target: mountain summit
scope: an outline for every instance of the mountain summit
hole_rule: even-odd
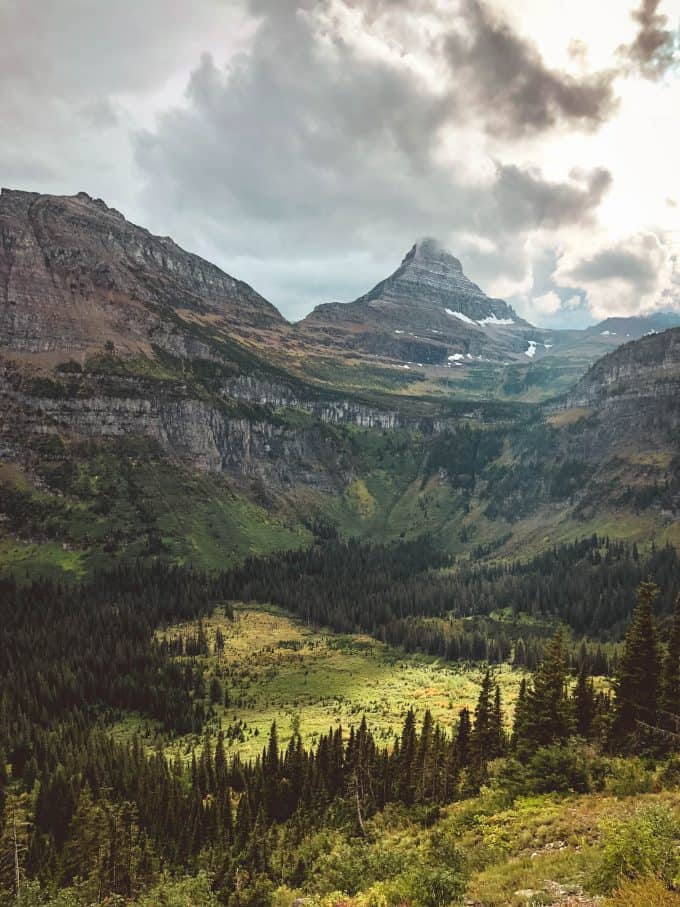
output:
[[[432,238],[425,238],[414,245],[404,258],[399,268],[365,295],[362,300],[377,307],[385,307],[407,304],[421,308],[433,306],[439,314],[442,307],[461,313],[471,320],[494,319],[508,324],[519,322],[518,316],[504,301],[490,298],[464,274],[461,262]]]
[[[431,237],[417,242],[405,256],[396,271],[364,295],[350,303],[333,303],[320,305],[298,325],[298,330],[328,344],[339,344],[365,352],[433,363],[445,361],[451,353],[467,353],[495,358],[514,354],[521,355],[526,349],[526,330],[535,335],[536,330],[519,316],[505,301],[489,297],[465,275],[461,262]]]

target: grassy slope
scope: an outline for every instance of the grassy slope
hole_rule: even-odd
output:
[[[370,823],[374,839],[363,862],[369,866],[366,883],[354,897],[341,900],[337,895],[310,900],[309,907],[341,904],[345,907],[370,907],[400,902],[389,898],[394,890],[404,890],[408,882],[407,867],[420,862],[439,870],[449,860],[462,868],[467,878],[462,894],[450,903],[490,907],[595,907],[603,904],[599,879],[603,840],[612,821],[635,821],[636,811],[657,807],[668,808],[680,818],[680,791],[670,791],[622,796],[612,793],[613,781],[603,793],[582,795],[574,794],[519,797],[511,803],[491,790],[472,800],[463,801],[445,809],[441,819],[428,830],[388,812]],[[648,907],[652,901],[623,900],[627,907]],[[336,868],[338,888],[343,884],[342,867]],[[330,853],[325,863],[332,866],[339,856]],[[388,855],[401,854],[401,861],[387,862]],[[669,892],[667,904],[678,903]],[[345,872],[348,880],[353,876],[349,865]],[[345,851],[344,858],[350,862],[353,856]],[[397,875],[399,865],[403,871],[401,878]]]

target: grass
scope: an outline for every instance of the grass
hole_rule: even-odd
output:
[[[678,790],[616,798],[603,794],[575,794],[520,797],[509,803],[499,791],[486,789],[476,798],[459,802],[442,810],[437,822],[426,827],[398,807],[390,807],[368,821],[368,840],[351,842],[332,832],[321,832],[305,842],[305,855],[313,858],[313,877],[306,890],[279,889],[275,907],[289,907],[300,896],[309,907],[372,907],[473,905],[480,907],[662,907],[678,903],[677,895],[650,876],[630,882],[620,879],[621,887],[605,900],[597,894],[602,855],[611,819],[634,824],[638,810],[653,807],[667,808],[677,815],[680,811],[680,795]],[[430,872],[449,865],[459,880],[458,893],[442,898],[428,896],[428,888],[418,887],[415,898],[409,897],[414,873],[427,881]]]
[[[14,574],[19,581],[43,578],[58,580],[69,576],[77,580],[82,578],[87,571],[83,552],[66,549],[56,542],[47,542],[36,544],[14,540],[10,537],[0,538],[0,564]]]
[[[428,707],[440,724],[451,728],[461,707],[475,708],[484,669],[481,665],[450,664],[429,656],[408,655],[366,636],[345,636],[310,629],[275,607],[237,605],[232,623],[219,608],[205,623],[212,651],[217,628],[226,636],[226,646],[221,659],[212,654],[202,658],[207,682],[217,674],[229,691],[230,707],[217,706],[215,720],[226,730],[233,729],[229,752],[248,759],[259,754],[266,740],[272,723],[276,721],[281,741],[287,741],[298,721],[305,746],[313,745],[331,726],[341,725],[346,730],[359,723],[364,714],[378,741],[389,744],[400,730],[407,710],[412,706],[420,720]],[[512,714],[522,676],[505,664],[495,670],[508,720]],[[169,637],[195,635],[196,624],[177,625],[163,632]],[[135,722],[116,725],[117,734],[126,734],[135,729]],[[185,750],[194,744],[190,741],[182,741]]]
[[[664,804],[677,812],[680,808],[680,793],[673,791],[656,794],[637,795],[623,798],[604,794],[535,796],[518,799],[507,809],[480,809],[461,834],[460,843],[465,850],[476,855],[481,865],[471,875],[466,894],[471,901],[493,907],[564,903],[556,898],[557,891],[564,898],[594,891],[597,887],[596,878],[600,860],[602,831],[611,820],[633,820],[636,811],[641,805]],[[467,803],[451,807],[451,816],[470,811]]]

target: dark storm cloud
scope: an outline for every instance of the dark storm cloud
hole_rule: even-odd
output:
[[[446,37],[445,50],[450,62],[452,78],[464,86],[468,102],[485,121],[488,130],[510,136],[542,132],[562,123],[583,128],[595,128],[611,115],[616,105],[614,91],[615,71],[611,70],[576,77],[547,66],[535,46],[517,33],[479,0],[463,0],[461,27]]]
[[[543,179],[539,173],[512,166],[501,166],[495,191],[499,214],[507,228],[516,228],[533,226],[554,229],[567,224],[581,222],[586,214],[598,206],[611,184],[612,178],[608,170],[600,168],[584,176],[581,183],[550,182]]]
[[[459,102],[448,85],[437,91],[400,61],[367,57],[336,36],[320,33],[311,11],[320,4],[255,0],[251,9],[261,17],[260,27],[248,52],[224,70],[207,55],[191,76],[185,106],[162,115],[155,130],[137,137],[137,159],[146,176],[148,204],[204,219],[230,255],[270,255],[305,250],[306,255],[390,243],[392,256],[424,232],[446,236],[457,230],[474,230],[495,240],[506,232],[577,223],[598,205],[611,177],[601,170],[581,180],[549,183],[539,173],[501,165],[485,180],[473,177],[440,157],[442,131],[458,123]]]
[[[657,11],[661,0],[642,0],[641,6],[631,14],[633,18],[639,26],[639,30],[633,42],[618,49],[620,54],[632,67],[647,79],[658,79],[680,62],[679,50],[680,38],[678,31],[674,32],[667,28],[669,18]]]
[[[589,258],[582,259],[569,273],[576,282],[585,283],[603,282],[614,279],[623,281],[635,287],[640,294],[647,294],[656,287],[657,281],[658,263],[653,253],[657,247],[655,242],[646,247],[638,247],[631,249],[621,246],[601,251]]]

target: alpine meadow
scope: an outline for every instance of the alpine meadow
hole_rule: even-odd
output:
[[[0,578],[0,907],[680,907],[680,0],[542,0],[59,0],[0,0]]]

